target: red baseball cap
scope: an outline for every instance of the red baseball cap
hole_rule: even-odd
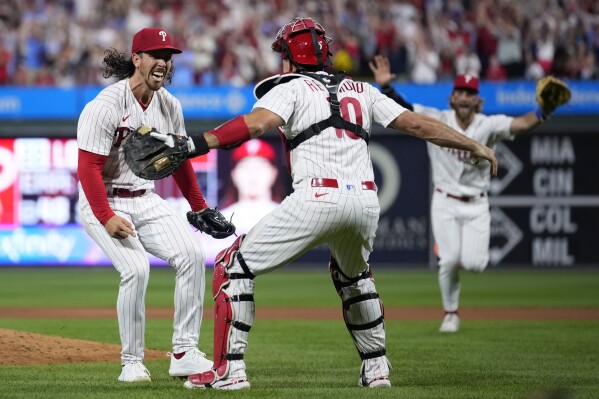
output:
[[[160,28],[144,28],[136,33],[133,38],[132,45],[132,53],[146,52],[156,50],[167,49],[172,51],[172,53],[182,53],[182,50],[172,45],[171,40],[171,36],[164,30]]]
[[[467,89],[472,90],[478,93],[479,91],[479,78],[473,75],[467,74],[460,74],[462,75],[457,75],[454,81],[454,90],[459,89]]]
[[[232,153],[232,160],[236,163],[240,160],[246,157],[251,156],[256,156],[264,158],[270,162],[274,162],[275,156],[275,152],[272,146],[266,142],[262,140],[257,139],[253,139],[243,143],[240,147],[236,148]]]

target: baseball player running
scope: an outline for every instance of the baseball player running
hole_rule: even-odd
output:
[[[386,356],[383,308],[367,261],[372,250],[380,211],[368,145],[372,122],[404,131],[437,144],[472,152],[474,158],[491,160],[491,171],[495,173],[497,165],[492,150],[462,135],[433,119],[407,111],[369,84],[353,80],[343,75],[324,72],[324,68],[330,57],[328,38],[323,27],[311,18],[295,18],[282,27],[272,45],[274,51],[281,53],[284,73],[262,81],[254,88],[258,100],[250,114],[237,117],[210,131],[192,138],[194,154],[202,154],[213,148],[229,148],[278,127],[286,140],[293,181],[293,192],[273,211],[256,224],[246,236],[240,236],[231,247],[222,251],[216,259],[213,287],[215,301],[214,352],[214,369],[208,372],[190,375],[184,386],[191,388],[243,389],[250,387],[243,358],[248,344],[247,337],[254,320],[254,278],[290,263],[312,248],[325,243],[331,251],[329,267],[333,283],[342,300],[342,311],[346,325],[362,360],[359,381],[360,386],[375,388],[392,386],[389,378],[390,366]],[[175,137],[156,133],[157,138],[169,143]]]
[[[472,154],[466,151],[442,148],[428,143],[427,147],[431,165],[434,188],[432,197],[431,214],[433,234],[438,249],[439,283],[445,313],[439,332],[453,333],[459,331],[460,321],[458,313],[460,286],[459,270],[483,272],[489,261],[490,215],[487,194],[490,183],[490,176],[487,172],[486,162],[473,162]],[[383,93],[405,108],[440,121],[463,135],[492,148],[501,140],[513,140],[515,136],[532,130],[547,118],[552,109],[544,111],[542,106],[537,110],[518,117],[502,115],[486,116],[480,113],[483,101],[479,95],[479,79],[471,75],[458,75],[455,79],[453,89],[449,99],[451,109],[442,111],[437,109],[409,103],[398,94],[389,83],[396,77],[390,72],[389,59],[378,54],[369,65]]]
[[[119,328],[122,347],[121,357],[122,371],[117,380],[127,382],[150,381],[150,374],[144,365],[145,296],[150,270],[146,251],[164,260],[176,271],[174,330],[169,375],[182,377],[211,369],[212,363],[197,349],[201,321],[205,281],[205,257],[203,249],[188,224],[168,203],[153,192],[154,182],[136,177],[124,162],[121,145],[127,135],[141,125],[153,126],[160,130],[186,135],[180,102],[163,87],[172,77],[172,55],[182,51],[172,45],[170,35],[160,28],[146,28],[136,33],[133,39],[130,60],[113,48],[108,50],[104,59],[105,77],[115,76],[122,80],[103,89],[94,100],[87,104],[79,118],[77,136],[79,149],[78,172],[80,183],[80,216],[84,228],[110,259],[121,277],[117,306]],[[186,162],[173,176],[194,211],[199,211],[207,207],[194,175],[190,161]]]

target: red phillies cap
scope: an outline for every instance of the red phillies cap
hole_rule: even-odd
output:
[[[273,162],[275,158],[275,153],[273,147],[269,144],[264,141],[257,139],[253,139],[244,143],[239,147],[234,150],[232,154],[232,159],[235,163],[244,158],[248,156],[256,156],[264,158],[269,161]]]
[[[160,28],[144,28],[136,33],[133,38],[132,45],[132,53],[146,52],[155,50],[168,49],[172,51],[172,53],[182,53],[182,50],[172,45],[170,35],[164,30]]]
[[[459,89],[467,89],[472,90],[478,93],[479,91],[479,78],[474,75],[466,74],[464,75],[457,75],[454,82],[454,90]]]

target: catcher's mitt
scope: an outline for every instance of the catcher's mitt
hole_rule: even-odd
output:
[[[555,110],[555,109],[569,101],[571,97],[571,92],[566,83],[559,79],[552,76],[546,76],[538,81],[536,87],[536,100],[545,116],[551,115]]]
[[[172,136],[174,144],[172,147],[168,145],[163,141],[152,137],[150,133],[158,131],[154,128],[143,125],[128,135],[123,144],[123,149],[126,162],[135,175],[145,179],[152,180],[161,179],[170,175],[187,159],[188,149],[187,139],[169,133],[168,136]]]
[[[236,228],[231,222],[226,220],[224,216],[215,208],[207,208],[198,212],[191,211],[187,212],[187,219],[190,224],[199,230],[215,238],[220,239],[225,238],[235,233]]]

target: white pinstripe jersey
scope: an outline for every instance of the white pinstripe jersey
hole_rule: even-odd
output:
[[[489,161],[480,161],[478,165],[471,164],[471,153],[467,151],[441,147],[427,142],[428,152],[431,164],[433,182],[435,186],[441,188],[454,195],[467,196],[477,195],[488,191],[490,184]],[[482,114],[476,114],[471,124],[464,130],[457,124],[455,110],[439,110],[435,108],[414,104],[414,111],[435,119],[449,126],[455,130],[476,141],[489,147],[493,148],[497,142],[506,139],[513,140],[514,136],[510,132],[510,124],[514,118],[504,115],[487,116]]]
[[[374,175],[370,155],[365,141],[353,133],[333,128],[328,128],[318,135],[304,142],[292,151],[290,158],[294,189],[304,181],[313,177],[333,178],[343,181],[373,181]],[[287,138],[291,139],[312,125],[328,118],[331,114],[328,98],[329,93],[322,83],[310,77],[300,77],[274,87],[255,103],[254,108],[264,108],[276,113],[286,122],[281,129]],[[337,96],[341,106],[341,114],[345,119],[362,126],[369,136],[373,121],[386,126],[406,110],[368,83],[345,79],[340,83]]]
[[[121,144],[127,134],[142,125],[154,127],[161,133],[175,133],[179,135],[186,135],[181,105],[178,99],[163,88],[155,92],[148,108],[144,111],[134,96],[129,84],[129,79],[124,79],[103,89],[95,98],[86,105],[79,118],[77,133],[78,147],[83,150],[97,154],[109,156],[102,172],[103,180],[108,189],[115,187],[124,187],[131,190],[150,189],[154,187],[154,182],[140,178],[133,174],[125,162]]]

